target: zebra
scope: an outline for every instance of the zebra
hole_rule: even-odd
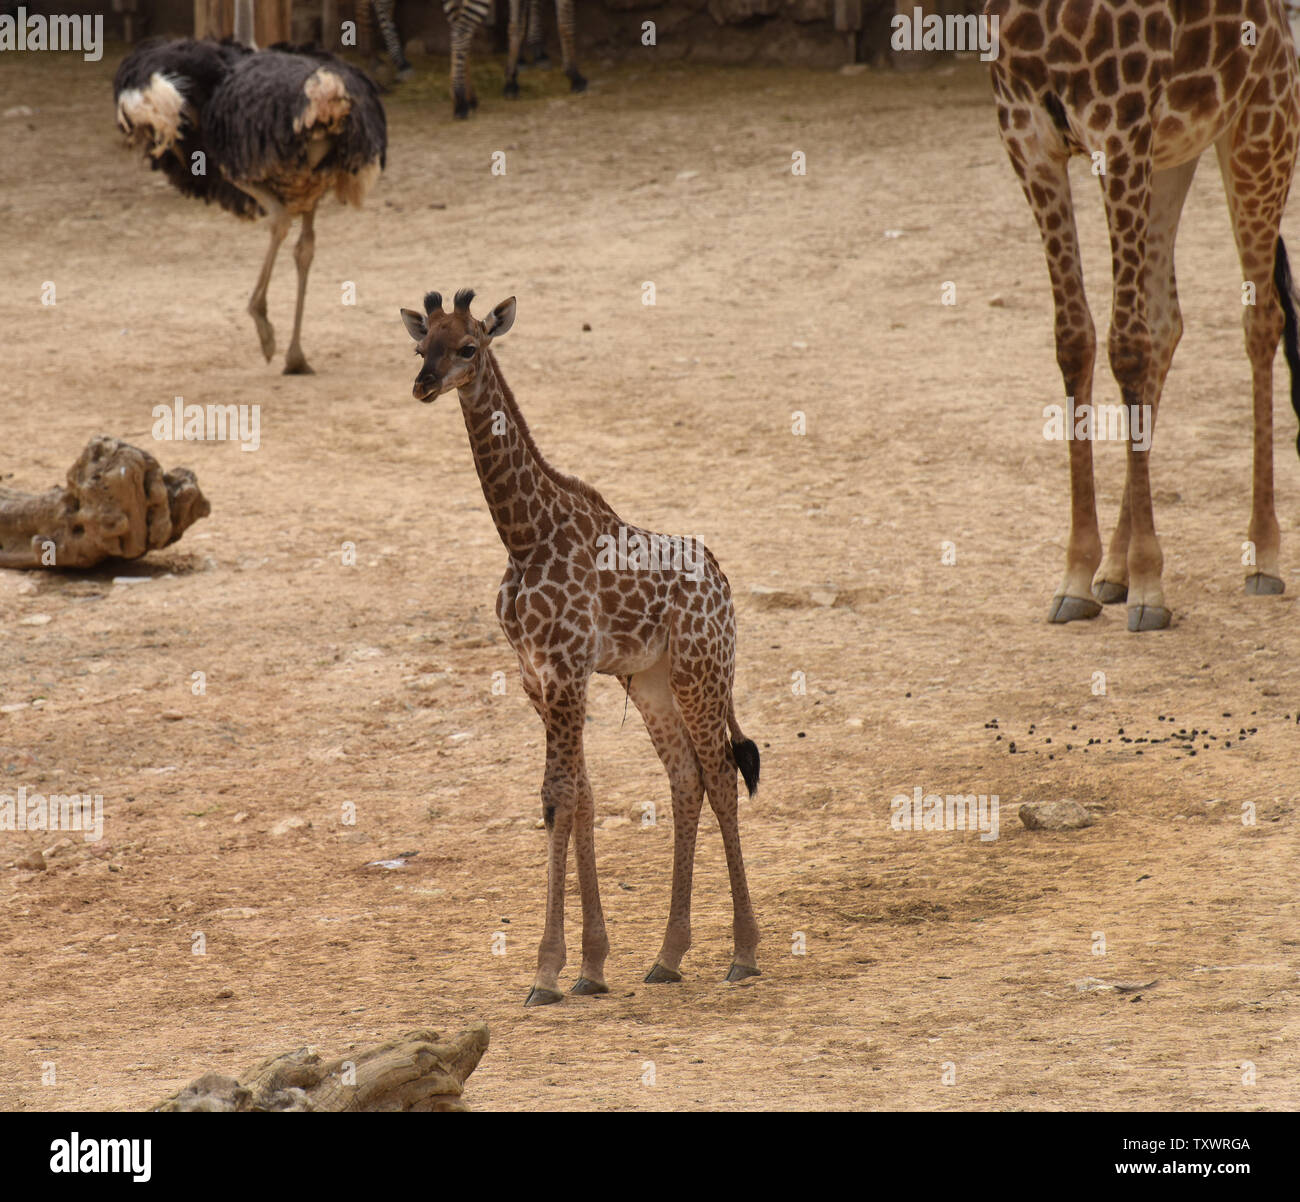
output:
[[[405,55],[399,31],[395,19],[396,0],[372,0],[376,23],[388,56],[397,70],[397,80],[402,81],[409,79],[413,74],[413,69]]]
[[[477,105],[477,99],[466,71],[473,34],[477,28],[485,23],[490,9],[490,0],[441,0],[451,29],[451,84],[454,118],[466,118]],[[564,71],[570,82],[571,93],[586,91],[587,81],[577,68],[574,29],[574,0],[556,0],[557,20],[560,36]],[[528,22],[523,0],[510,0],[509,19],[509,46],[504,94],[508,98],[517,98],[519,94],[517,75],[520,52]],[[536,18],[532,23],[536,32],[530,39],[530,48],[536,56],[542,39],[539,0],[530,0],[530,12]],[[544,57],[544,43],[539,53]]]

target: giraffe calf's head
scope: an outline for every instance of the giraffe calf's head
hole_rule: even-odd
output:
[[[463,289],[455,294],[453,312],[443,312],[441,294],[428,292],[424,299],[425,315],[409,309],[400,310],[407,330],[416,342],[416,352],[425,360],[413,384],[413,395],[419,401],[429,403],[442,393],[469,386],[477,377],[482,361],[493,339],[508,331],[514,320],[516,304],[514,297],[500,303],[480,322],[469,313],[474,290]]]

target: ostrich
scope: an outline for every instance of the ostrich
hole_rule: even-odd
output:
[[[298,283],[293,335],[285,358],[284,374],[312,373],[300,345],[306,282],[313,255],[315,209],[331,189],[342,203],[359,206],[386,161],[386,119],[375,85],[366,75],[316,47],[280,45],[261,51],[232,40],[154,39],[142,43],[119,65],[114,82],[118,126],[134,145],[143,145],[153,169],[161,170],[181,193],[212,202],[241,218],[270,217],[270,244],[248,307],[268,363],[275,353],[275,333],[267,317],[266,297],[276,255],[296,216],[301,216],[301,232],[294,252]]]

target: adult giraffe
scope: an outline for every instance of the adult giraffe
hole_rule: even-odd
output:
[[[985,12],[999,19],[999,50],[991,70],[1002,139],[1040,228],[1053,289],[1057,356],[1068,394],[1078,407],[1090,403],[1096,332],[1086,304],[1067,163],[1074,154],[1092,155],[1105,171],[1100,176],[1112,251],[1113,304],[1108,343],[1110,364],[1128,412],[1145,405],[1150,430],[1182,326],[1175,286],[1173,248],[1181,209],[1201,153],[1212,144],[1218,155],[1244,279],[1254,287],[1254,304],[1244,308],[1245,339],[1252,370],[1254,425],[1253,491],[1249,535],[1255,551],[1245,590],[1252,594],[1280,594],[1279,533],[1273,497],[1272,364],[1283,328],[1295,410],[1300,414],[1300,346],[1288,264],[1279,229],[1295,165],[1300,122],[1295,49],[1280,0],[987,0]],[[1051,623],[1095,617],[1103,604],[1127,600],[1129,631],[1161,629],[1171,621],[1161,587],[1162,555],[1155,531],[1148,470],[1149,441],[1140,446],[1135,425],[1128,442],[1126,487],[1119,518],[1103,560],[1096,513],[1090,440],[1070,440],[1071,522],[1064,579],[1049,613]]]

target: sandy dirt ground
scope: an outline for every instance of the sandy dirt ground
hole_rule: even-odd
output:
[[[364,211],[322,210],[304,345],[318,375],[287,379],[262,361],[245,307],[266,234],[175,194],[114,140],[110,52],[98,66],[55,55],[4,67],[3,102],[36,112],[3,120],[0,476],[12,488],[55,484],[93,433],[112,433],[197,472],[213,511],[170,550],[91,573],[0,573],[0,789],[103,794],[104,838],[59,847],[43,872],[0,868],[0,1108],[143,1108],[208,1068],[233,1070],[277,1052],[486,1020],[493,1043],[465,1093],[473,1109],[1276,1108],[1300,1104],[1296,877],[1300,727],[1300,475],[1293,417],[1279,386],[1277,481],[1287,595],[1247,598],[1240,559],[1249,507],[1249,372],[1241,341],[1240,280],[1215,163],[1204,162],[1186,209],[1178,262],[1187,332],[1171,375],[1152,467],[1172,628],[1130,636],[1122,607],[1063,629],[1045,624],[1068,524],[1066,449],[1042,437],[1042,406],[1060,400],[1045,270],[1033,222],[997,140],[987,78],[977,62],[913,76],[591,66],[591,93],[570,99],[557,75],[527,78],[524,101],[508,106],[487,76],[476,118],[453,125],[440,79],[389,97],[390,166]],[[741,809],[744,844],[763,937],[760,978],[726,986],[731,918],[721,840],[707,811],[701,830],[691,948],[679,986],[643,985],[667,921],[672,824],[642,825],[643,802],[668,815],[668,782],[617,681],[595,681],[586,739],[611,948],[609,996],[525,1010],[543,914],[545,833],[539,827],[543,737],[492,611],[504,556],[482,499],[454,397],[427,408],[410,398],[415,362],[397,308],[469,285],[486,305],[516,294],[519,315],[498,356],[551,462],[588,479],[630,522],[704,536],[732,580],[739,618],[738,714],[763,751],[763,789]],[[185,401],[261,405],[261,446],[152,440],[153,406]],[[998,796],[1000,835],[891,830],[891,797],[916,790]],[[1098,329],[1108,322],[1107,251],[1099,199],[1080,165],[1081,225]],[[1094,826],[1061,834],[1024,830],[1019,805],[1063,797],[1093,807]],[[1102,527],[1115,521],[1123,450],[1098,447]],[[287,343],[294,272],[286,252],[271,288],[271,316]],[[67,836],[0,834],[1,865]],[[576,976],[579,926],[571,878],[568,970]],[[1103,367],[1096,399],[1117,399]]]

